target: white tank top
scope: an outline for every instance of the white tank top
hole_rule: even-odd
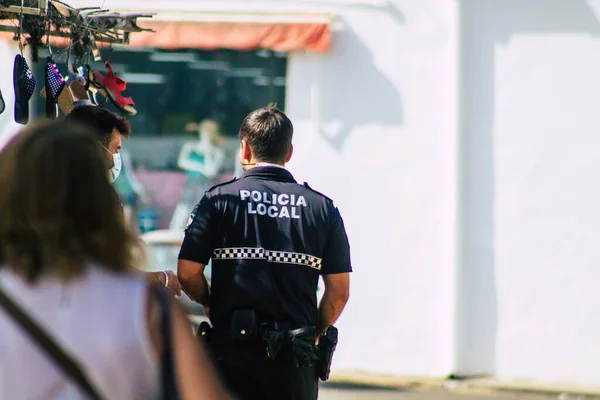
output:
[[[127,400],[132,399],[152,399],[160,397],[160,367],[157,356],[152,347],[148,329],[146,305],[147,285],[143,278],[130,275],[116,275],[90,265],[83,277],[65,284],[56,279],[44,279],[33,287],[5,268],[0,268],[0,286],[16,303],[26,310],[32,318],[83,366],[89,378],[107,399]],[[41,399],[85,399],[77,387],[0,308],[0,399],[36,400]]]

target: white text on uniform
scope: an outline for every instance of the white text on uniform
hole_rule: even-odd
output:
[[[291,218],[300,219],[299,206],[307,207],[306,199],[301,195],[279,193],[281,194],[244,190],[239,190],[241,201],[248,200],[247,213],[251,214],[266,215],[273,218]]]

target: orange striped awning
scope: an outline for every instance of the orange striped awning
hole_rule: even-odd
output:
[[[323,23],[248,23],[226,22],[149,22],[144,22],[143,27],[152,29],[156,32],[144,32],[131,34],[129,45],[139,47],[153,47],[165,49],[195,48],[208,50],[223,49],[248,50],[263,48],[279,51],[289,51],[301,49],[306,49],[316,52],[327,52],[330,46],[331,32],[329,24]]]

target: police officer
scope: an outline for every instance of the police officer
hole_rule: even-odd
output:
[[[334,324],[348,300],[351,266],[348,241],[342,219],[332,200],[304,185],[298,184],[283,165],[291,159],[293,126],[287,116],[272,105],[251,112],[244,120],[239,131],[241,143],[240,158],[245,172],[242,177],[209,189],[194,209],[187,227],[178,262],[178,277],[185,292],[208,310],[213,328],[210,335],[209,348],[222,376],[233,392],[244,399],[316,399],[318,392],[315,340],[318,334]],[[316,289],[320,275],[324,279],[325,289],[321,302],[317,305]],[[212,258],[211,284],[210,289],[204,274],[204,268]]]

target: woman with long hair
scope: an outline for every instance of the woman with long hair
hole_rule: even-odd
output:
[[[32,125],[13,138],[0,155],[0,290],[26,313],[60,347],[76,361],[103,398],[123,400],[160,398],[163,394],[161,360],[167,350],[173,350],[174,377],[182,399],[215,399],[228,398],[216,379],[211,363],[192,333],[190,324],[182,308],[171,298],[167,298],[168,313],[162,312],[160,296],[133,267],[138,266],[141,249],[124,224],[119,207],[110,186],[100,146],[95,138],[83,127],[71,123],[53,122]],[[83,398],[81,389],[0,306],[0,399],[42,399]],[[165,341],[161,324],[164,314],[170,314],[169,328],[173,341]]]

